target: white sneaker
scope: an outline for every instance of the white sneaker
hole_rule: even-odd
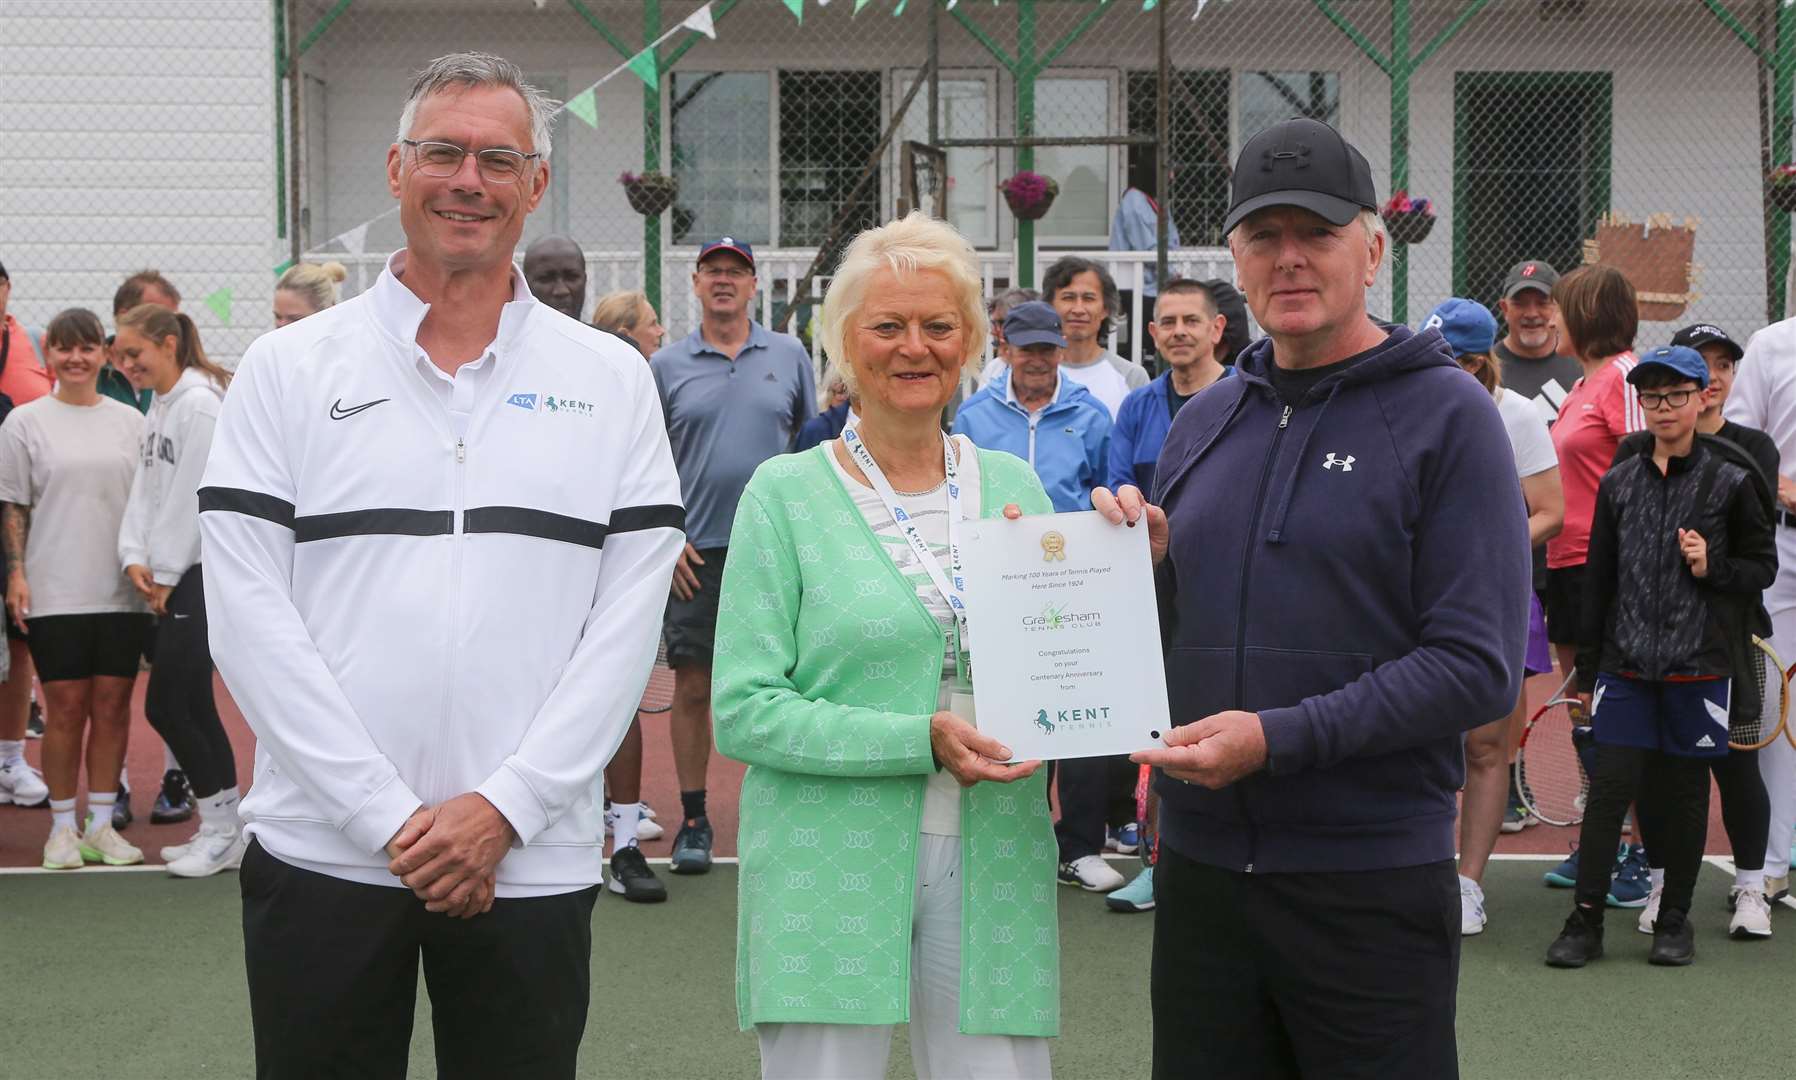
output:
[[[1487,922],[1487,917],[1484,907],[1484,893],[1479,883],[1462,875],[1459,878],[1462,907],[1462,917],[1461,924],[1462,936],[1472,936],[1482,932]]]
[[[202,832],[183,855],[169,863],[166,869],[171,875],[186,878],[198,878],[212,876],[224,871],[239,869],[246,847],[246,841],[243,831],[241,827],[228,831]]]
[[[73,826],[65,826],[59,829],[54,829],[46,842],[42,864],[43,868],[53,870],[79,869],[83,867],[84,861],[82,856],[80,836]]]
[[[49,793],[39,771],[32,767],[22,758],[16,758],[0,766],[0,805],[14,804],[27,807],[35,807],[47,802]]]
[[[1648,896],[1647,902],[1637,922],[1637,929],[1641,934],[1653,935],[1661,905],[1663,890],[1663,883],[1652,886]]]
[[[1737,940],[1761,940],[1772,936],[1769,900],[1765,893],[1748,888],[1739,894],[1734,913],[1730,921],[1729,935]]]
[[[1088,891],[1108,892],[1125,885],[1125,879],[1122,874],[1110,866],[1102,856],[1091,855],[1060,864],[1058,875],[1061,884],[1076,885]]]
[[[208,828],[203,822],[198,830],[183,843],[161,847],[159,853],[160,857],[165,864],[172,863],[181,858],[208,834]]]
[[[657,840],[665,836],[665,829],[649,816],[650,812],[646,802],[643,806],[643,813],[638,823],[637,831],[638,841],[645,842]],[[607,836],[613,835],[615,830],[615,809],[607,809],[604,816],[604,831]]]
[[[88,833],[80,839],[80,854],[86,862],[98,862],[113,866],[135,865],[143,861],[142,851],[121,837],[109,820],[100,829]]]

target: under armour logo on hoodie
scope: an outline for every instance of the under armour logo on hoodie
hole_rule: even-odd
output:
[[[1356,458],[1352,455],[1339,456],[1335,453],[1331,452],[1326,455],[1324,466],[1325,470],[1331,470],[1338,464],[1343,472],[1352,472]]]

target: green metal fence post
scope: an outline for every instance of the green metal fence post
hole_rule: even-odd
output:
[[[1040,69],[1037,64],[1035,49],[1036,17],[1035,0],[1019,0],[1017,7],[1017,67],[1014,73],[1016,105],[1016,134],[1026,137],[1035,135],[1035,81]],[[1011,283],[1013,288],[1033,288],[1035,284],[1035,221],[1018,217],[1016,221],[1016,280]],[[1026,145],[1018,148],[1016,158],[1017,171],[1032,171],[1034,167],[1034,148]]]
[[[1411,26],[1410,0],[1392,0],[1391,16],[1390,75],[1390,191],[1408,190],[1409,178],[1410,79],[1413,68],[1410,46]],[[1392,287],[1392,306],[1388,318],[1401,325],[1408,321],[1408,244],[1394,241],[1390,247],[1390,268]]]
[[[657,51],[653,56],[657,76],[654,86],[643,85],[643,118],[644,122],[643,171],[661,171],[662,145],[661,114],[661,62]],[[656,311],[665,311],[662,305],[661,256],[661,215],[644,216],[643,233],[643,289]],[[645,47],[654,43],[661,33],[661,0],[644,0],[643,40]]]
[[[1773,166],[1790,163],[1792,151],[1792,128],[1796,118],[1796,103],[1791,99],[1796,90],[1796,7],[1786,2],[1778,6],[1775,19],[1776,36],[1772,84],[1774,97],[1772,111],[1771,153]],[[1788,213],[1771,207],[1768,211],[1773,215],[1768,232],[1770,268],[1767,317],[1772,323],[1786,318],[1788,277],[1791,261],[1791,219]]]
[[[283,107],[283,90],[286,67],[286,56],[284,27],[286,23],[285,0],[272,0],[273,17],[274,91],[275,179],[277,238],[287,239],[286,148],[285,111]]]

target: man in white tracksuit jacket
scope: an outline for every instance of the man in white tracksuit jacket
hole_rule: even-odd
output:
[[[258,737],[254,783],[242,806],[251,842],[241,869],[246,955],[259,1077],[404,1076],[420,955],[431,998],[439,1077],[572,1077],[588,1005],[591,911],[601,874],[602,823],[595,780],[627,729],[650,669],[674,560],[683,543],[680,492],[652,378],[629,346],[536,302],[510,263],[525,220],[548,186],[549,103],[504,59],[460,53],[433,61],[414,82],[387,165],[407,242],[369,292],[261,338],[249,349],[227,396],[199,500],[213,656]]]

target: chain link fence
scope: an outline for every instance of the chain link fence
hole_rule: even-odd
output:
[[[1376,313],[1413,322],[1448,294],[1492,300],[1505,268],[1526,257],[1566,268],[1589,255],[1621,262],[1651,300],[1642,342],[1662,341],[1679,322],[1701,319],[1747,334],[1787,309],[1791,190],[1766,182],[1775,166],[1789,162],[1796,97],[1796,9],[1780,0],[1206,0],[711,0],[170,0],[156,9],[96,0],[81,12],[50,0],[17,0],[0,11],[0,125],[12,164],[0,192],[0,261],[56,286],[16,297],[39,323],[65,301],[103,307],[117,278],[144,265],[165,268],[195,297],[233,280],[239,309],[225,351],[247,344],[276,266],[295,253],[349,264],[348,294],[367,286],[402,240],[383,168],[410,74],[432,57],[472,47],[511,57],[549,94],[566,100],[594,85],[589,108],[557,115],[551,188],[525,236],[569,235],[587,252],[591,294],[647,286],[673,334],[696,324],[689,277],[699,243],[725,234],[754,244],[761,259],[763,319],[778,322],[814,264],[823,272],[847,235],[893,215],[915,173],[918,200],[934,206],[928,147],[946,153],[939,194],[948,217],[978,246],[991,289],[1038,282],[1044,267],[1065,251],[1106,258],[1135,313],[1153,246],[1110,252],[1116,211],[1131,182],[1154,195],[1164,155],[1173,272],[1215,278],[1233,273],[1221,233],[1232,160],[1252,133],[1295,114],[1334,122],[1370,159],[1382,198],[1400,188],[1432,209],[1409,220],[1371,299]],[[147,104],[107,148],[161,164],[106,172],[103,182],[60,182],[35,153],[47,143],[94,144],[92,98]],[[998,185],[1025,168],[1055,180],[1059,193],[1045,217],[1019,221]],[[621,173],[668,172],[679,187],[666,211],[647,217],[632,208]],[[122,57],[153,42],[185,76],[124,81]],[[58,247],[56,221],[106,220],[107,236]],[[1161,33],[1170,62],[1164,136],[1159,130]],[[702,9],[716,37],[681,26]],[[933,57],[940,78],[909,97]],[[207,262],[206,245],[229,242],[230,255]]]

